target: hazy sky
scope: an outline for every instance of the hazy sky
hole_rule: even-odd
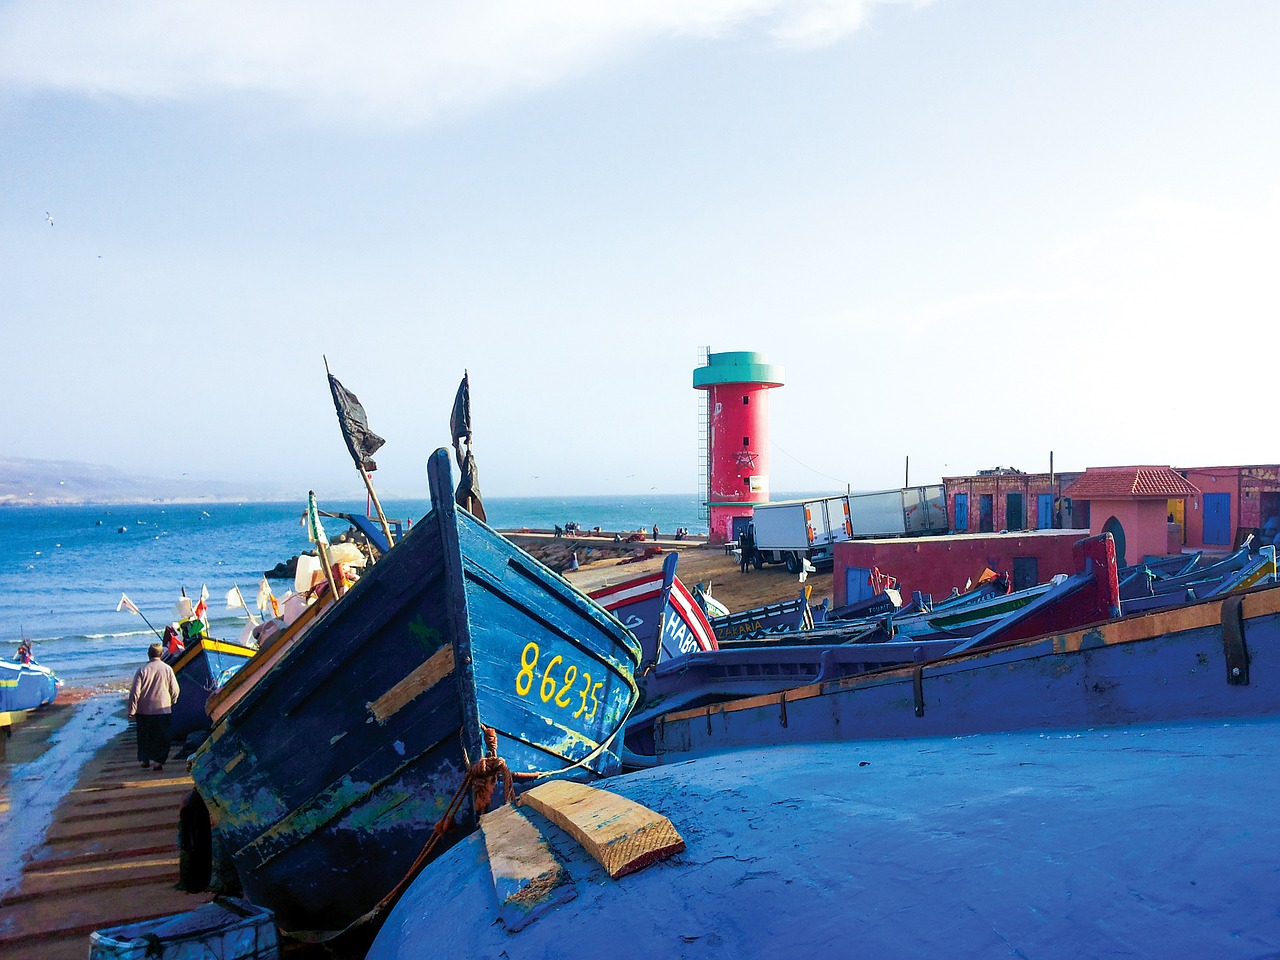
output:
[[[896,486],[909,454],[915,483],[998,465],[1068,469],[1112,463],[1202,464],[1280,462],[1273,423],[1280,235],[1280,3],[1258,2],[704,0],[441,2],[18,2],[0,2],[0,303],[5,361],[0,455],[98,461],[144,473],[277,482],[360,495],[323,380],[323,353],[387,440],[376,479],[388,494],[423,495],[426,454],[447,442],[449,403],[464,368],[470,369],[482,486],[489,495],[693,491],[697,477],[697,395],[690,384],[699,349],[764,351],[786,370],[787,386],[772,393],[772,490]]]

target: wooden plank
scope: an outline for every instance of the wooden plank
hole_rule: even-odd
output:
[[[426,661],[376,699],[365,706],[379,724],[385,724],[388,719],[419,695],[453,672],[455,665],[454,652],[451,644],[446,644]]]
[[[577,839],[588,853],[615,879],[685,849],[685,842],[667,818],[639,804],[607,791],[568,781],[549,781],[522,794],[519,801],[521,806],[530,806]]]
[[[503,805],[498,810],[483,817],[480,826],[488,855],[490,873],[499,907],[499,918],[511,933],[518,931],[551,909],[574,899],[577,894],[566,872],[551,851],[544,836],[525,814],[512,805]]]

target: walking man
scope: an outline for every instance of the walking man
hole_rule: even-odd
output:
[[[137,755],[143,769],[149,766],[155,771],[162,770],[171,746],[171,710],[179,695],[179,685],[173,670],[162,658],[163,646],[154,642],[149,649],[149,662],[136,672],[131,686],[128,703],[128,718],[136,719]]]

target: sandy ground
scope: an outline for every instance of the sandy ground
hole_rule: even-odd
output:
[[[789,574],[782,564],[742,573],[734,557],[725,554],[720,546],[673,543],[663,545],[663,553],[637,562],[623,563],[613,558],[587,563],[578,570],[565,572],[564,576],[579,589],[586,592],[625,581],[644,573],[660,570],[667,550],[679,551],[677,574],[690,590],[697,583],[710,584],[711,595],[734,612],[788,599],[798,595],[801,588],[796,575]],[[809,575],[807,582],[812,588],[812,602],[817,604],[832,594],[832,572],[827,570]]]

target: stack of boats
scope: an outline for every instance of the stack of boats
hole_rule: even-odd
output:
[[[556,956],[570,936],[609,944],[619,958],[728,950],[753,957],[860,942],[877,955],[1105,955],[1136,935],[1170,955],[1189,942],[1213,956],[1258,956],[1258,942],[1280,942],[1275,905],[1244,903],[1241,892],[1275,875],[1280,828],[1245,812],[1280,794],[1275,717],[1280,711],[1280,600],[1274,547],[1208,564],[1195,557],[1118,571],[1109,535],[1077,543],[1075,572],[1022,592],[998,581],[946,599],[881,597],[843,611],[797,603],[709,618],[668,557],[662,571],[585,596],[454,503],[447,450],[428,462],[432,510],[351,586],[335,585],[207,700],[212,733],[191,760],[196,792],[182,812],[187,886],[240,886],[250,900],[273,910],[283,931],[306,941],[375,934],[370,960],[419,955]],[[1211,926],[1234,912],[1232,934]]]

